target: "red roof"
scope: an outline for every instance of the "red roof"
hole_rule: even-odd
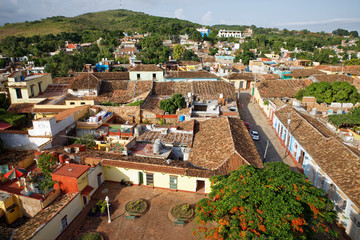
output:
[[[0,123],[0,130],[4,130],[11,127],[12,125],[7,123],[1,122]]]
[[[52,173],[52,175],[63,176],[67,177],[78,178],[87,171],[90,167],[86,165],[76,164],[66,164],[64,165]]]
[[[67,47],[67,48],[76,49],[77,47],[77,45],[75,44],[69,43]]]
[[[86,196],[87,196],[91,193],[94,188],[88,185],[81,191],[81,195]]]

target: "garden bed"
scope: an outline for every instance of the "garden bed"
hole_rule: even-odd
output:
[[[132,200],[127,203],[126,202],[125,208],[126,212],[132,215],[140,215],[144,214],[148,207],[148,204],[145,200],[141,199],[135,199],[137,200]]]
[[[102,240],[104,239],[101,234],[94,232],[90,232],[86,233],[82,235],[78,238],[76,239],[79,240]]]
[[[171,208],[168,215],[171,221],[175,221],[175,219],[181,219],[187,222],[190,222],[192,219],[194,215],[194,210],[192,206],[191,207],[188,203],[184,203],[175,206]]]

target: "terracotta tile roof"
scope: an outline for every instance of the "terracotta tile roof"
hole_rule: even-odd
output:
[[[262,98],[280,98],[287,97],[291,98],[296,94],[298,90],[303,89],[310,85],[312,81],[308,79],[300,79],[298,80],[264,80],[257,83],[256,82],[256,86]]]
[[[182,66],[193,65],[198,65],[202,63],[195,61],[182,61],[178,63],[180,64],[178,65]]]
[[[183,78],[190,79],[218,79],[218,77],[217,76],[206,71],[172,71],[167,74],[166,78],[176,78],[185,79]]]
[[[320,82],[328,82],[332,84],[333,83],[336,81],[347,82],[351,84],[353,84],[354,79],[346,75],[330,74],[317,74],[312,76],[313,78]]]
[[[163,135],[161,131],[144,131],[137,137],[137,141],[142,142],[149,142],[154,143],[156,139],[161,139],[162,143],[165,144],[179,144],[184,146],[184,145],[189,147],[192,145],[193,137],[193,133],[186,133],[174,131],[170,131]]]
[[[320,167],[349,198],[354,202],[356,206],[360,206],[360,178],[360,157],[357,153],[353,151],[347,146],[341,142],[324,126],[315,119],[305,113],[301,113],[297,111],[289,106],[285,106],[274,113],[283,124],[287,125],[288,113],[291,114],[290,132],[299,143]]]
[[[280,79],[280,76],[277,74],[254,74],[256,75],[256,79],[259,80],[276,80]]]
[[[8,112],[13,113],[31,113],[32,109],[33,108],[35,104],[33,103],[14,103],[13,105],[12,103],[8,109]]]
[[[129,71],[147,71],[151,72],[160,71],[162,72],[163,70],[155,65],[154,64],[150,64],[144,65],[145,64],[141,64],[134,67],[134,68]]]
[[[158,172],[172,174],[201,177],[210,177],[216,174],[210,171],[196,168],[192,166],[186,161],[175,160],[171,160],[170,164],[167,164],[166,161],[161,161],[165,164],[159,164],[139,162],[133,162],[118,160],[103,160],[101,164],[103,166],[110,166],[126,168],[133,169],[148,171],[153,172]],[[142,158],[145,159],[147,158]]]
[[[319,65],[314,68],[322,71],[339,72],[348,72],[355,71],[360,69],[360,65],[353,65],[347,66],[341,67],[343,66],[327,65]]]
[[[164,113],[164,111],[163,110],[159,108],[160,99],[151,96],[147,98],[145,102],[142,106],[141,109],[147,111],[151,112],[155,114],[163,115]]]
[[[96,72],[92,74],[94,75],[94,76],[101,80],[130,80],[129,73],[130,72]]]
[[[291,73],[294,78],[298,78],[303,77],[307,78],[308,77],[315,74],[324,74],[323,72],[314,68],[310,68],[312,69],[300,69],[292,70]]]
[[[254,165],[257,167],[263,167],[260,157],[250,136],[243,122],[239,119],[224,117],[220,118],[216,118],[203,121],[196,124],[194,142],[189,157],[189,161],[196,166],[212,170],[216,170],[228,160],[233,154],[238,154],[246,161],[250,164]]]
[[[234,86],[227,82],[223,81],[195,81],[191,82],[154,82],[153,95],[164,96],[171,96],[176,93],[179,93],[185,96],[190,92],[195,96],[201,99],[206,100],[211,100],[218,99],[220,94],[223,94],[225,99],[235,99],[235,91]]]
[[[88,185],[81,191],[81,195],[86,196],[87,196],[92,192],[94,188],[89,185]]]
[[[91,73],[84,73],[82,74],[71,81],[68,87],[70,89],[97,89],[99,83],[99,79]]]
[[[50,108],[51,106],[50,104],[49,108],[36,108],[36,105],[35,108],[33,108],[31,112],[34,113],[58,113],[62,112],[66,110],[67,110],[69,109],[65,109],[61,108],[62,109],[56,108]]]
[[[192,131],[194,130],[195,124],[195,120],[193,119],[191,120],[180,122],[179,126],[179,130]]]
[[[245,80],[254,81],[255,79],[255,77],[253,73],[233,73],[229,74],[229,75],[227,79],[232,80]]]
[[[61,121],[77,112],[83,109],[88,108],[88,106],[80,106],[78,107],[77,107],[69,109],[66,110],[61,112],[56,115],[55,116],[57,122]]]
[[[70,194],[62,195],[58,197],[49,205],[44,209],[38,213],[23,225],[16,230],[13,240],[24,240],[31,239],[35,235],[37,230],[39,230],[42,225],[46,225],[55,215],[68,204],[79,194],[77,193],[72,193]]]
[[[52,79],[54,84],[68,84],[75,78],[73,77],[56,77]]]
[[[74,178],[78,178],[86,172],[90,167],[86,165],[76,164],[68,163],[70,164],[64,164],[64,165],[53,172],[52,175],[62,176]]]
[[[0,155],[0,165],[12,165],[17,166],[18,163],[26,159],[30,158],[34,158],[35,151],[30,151],[32,150],[27,151],[23,150],[5,149]]]

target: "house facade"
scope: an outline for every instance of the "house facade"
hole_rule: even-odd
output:
[[[150,81],[148,80],[159,81],[164,81],[164,75],[163,70],[155,65],[150,64],[148,65],[143,65],[141,64],[134,67],[134,68],[130,70],[130,80],[132,81],[141,80]]]
[[[26,71],[24,72],[19,71],[12,74],[8,77],[8,86],[11,102],[12,103],[37,103],[45,99],[38,96],[45,91],[48,85],[52,84],[52,78],[50,74],[33,74],[27,75]]]
[[[297,111],[289,106],[285,105],[276,111],[273,121],[273,127],[286,150],[297,166],[309,179],[316,187],[324,190],[330,200],[334,202],[339,219],[339,223],[344,227],[351,239],[356,240],[360,240],[360,189],[357,187],[360,182],[360,168],[359,155],[348,146],[337,140],[330,130],[329,130],[315,119],[303,112]]]

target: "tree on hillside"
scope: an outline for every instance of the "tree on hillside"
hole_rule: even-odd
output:
[[[76,139],[75,143],[78,144],[85,144],[86,146],[86,148],[90,149],[95,147],[96,145],[95,141],[95,137],[92,134],[88,133],[90,134],[84,134],[79,138]]]
[[[324,191],[313,187],[304,175],[291,171],[286,164],[278,162],[276,163],[266,163],[264,169],[258,169],[250,165],[245,165],[234,171],[228,176],[216,176],[211,178],[211,192],[208,197],[199,201],[196,206],[196,216],[199,226],[193,234],[198,234],[200,238],[213,239],[311,239],[317,232],[328,232],[336,237],[336,232],[331,231],[326,224],[334,222],[338,216],[332,209],[334,204],[326,198]]]
[[[172,57],[173,59],[177,60],[181,59],[182,55],[184,51],[183,47],[179,44],[178,44],[174,46]]]
[[[349,36],[349,31],[346,31],[348,30],[337,28],[339,29],[337,29],[332,32],[334,35],[345,36]]]
[[[351,31],[350,30],[349,35],[353,37],[358,37],[359,36],[358,31]]]

